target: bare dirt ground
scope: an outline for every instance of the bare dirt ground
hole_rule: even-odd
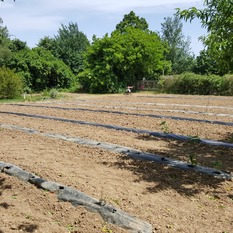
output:
[[[233,181],[220,180],[204,174],[200,174],[190,171],[185,171],[150,162],[132,160],[124,155],[56,139],[48,138],[40,135],[30,134],[19,131],[0,128],[0,161],[14,164],[45,179],[57,182],[77,189],[97,199],[103,199],[107,202],[140,219],[149,222],[153,227],[153,232],[214,233],[232,232],[233,226],[232,210],[233,206]],[[131,113],[151,114],[165,116],[174,116],[213,121],[233,122],[233,97],[202,96],[155,95],[142,93],[128,96],[122,95],[88,95],[82,94],[70,95],[58,100],[45,100],[37,102],[22,102],[25,106],[0,104],[0,124],[5,124],[25,127],[47,133],[55,133],[73,137],[78,137],[125,146],[179,160],[189,162],[191,156],[195,157],[199,165],[220,169],[229,173],[233,171],[233,149],[154,137],[147,135],[87,125],[1,113],[10,112],[32,114],[90,122],[162,132],[193,136],[225,142],[233,143],[233,126],[212,124],[203,122],[185,121],[163,118],[154,118],[147,116],[136,116]],[[0,173],[0,233],[23,232],[53,233],[58,232],[77,232],[81,233],[100,232],[127,232],[126,230],[111,224],[106,223],[98,214],[91,213],[82,207],[74,207],[69,203],[58,201],[55,194],[37,188],[14,177]],[[95,112],[90,110],[100,110],[124,112],[124,114],[119,114],[108,112]],[[80,109],[61,109],[63,107]]]

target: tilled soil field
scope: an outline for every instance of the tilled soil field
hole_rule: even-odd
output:
[[[35,102],[26,102],[11,104],[0,104],[0,161],[13,164],[44,179],[57,182],[76,189],[92,197],[116,207],[141,220],[151,224],[154,232],[204,232],[217,233],[232,232],[233,226],[232,210],[233,206],[233,185],[232,180],[217,179],[213,176],[188,170],[179,169],[166,165],[148,161],[134,160],[125,154],[108,151],[100,147],[95,147],[55,138],[46,137],[46,133],[62,135],[68,137],[94,140],[100,143],[109,143],[118,145],[176,160],[186,162],[192,165],[199,165],[222,171],[230,175],[233,171],[233,97],[205,96],[158,95],[141,93],[129,95],[88,95],[82,94],[70,95],[58,100],[46,100]],[[58,201],[56,193],[46,191],[3,172],[0,175],[0,233],[23,232],[78,232],[82,233],[99,232],[130,232],[115,224],[111,224],[101,218],[99,214],[90,212],[82,206],[75,207],[68,202]],[[207,139],[217,142],[223,142],[228,146],[214,145],[200,143],[198,139]],[[188,136],[190,140],[183,141],[167,138],[168,134]],[[37,134],[16,130],[5,126],[14,126],[37,130]],[[147,132],[161,132],[165,137],[154,136]],[[112,128],[108,126],[119,126],[121,130]],[[142,129],[145,133],[135,132]]]

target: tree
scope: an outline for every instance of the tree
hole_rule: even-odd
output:
[[[199,56],[196,57],[196,63],[193,70],[195,73],[204,75],[208,74],[214,74],[218,75],[222,73],[218,70],[217,65],[215,60],[211,55],[211,53],[207,50],[201,50]]]
[[[28,48],[27,45],[27,43],[22,41],[18,39],[13,39],[15,40],[11,40],[9,46],[9,50],[10,48],[11,52],[17,52],[24,49]]]
[[[162,71],[165,64],[163,57],[164,51],[165,49],[159,37],[156,33],[148,32],[130,26],[125,28],[123,35],[120,30],[115,30],[110,37],[106,35],[101,39],[95,39],[94,43],[89,49],[86,55],[86,70],[79,75],[79,80],[86,90],[93,92],[105,93],[108,92],[116,92],[127,85],[136,85],[138,81],[142,80],[142,78],[156,78]]]
[[[233,20],[232,16],[233,8],[233,0],[204,0],[205,9],[198,9],[194,7],[184,10],[177,9],[177,15],[181,18],[192,21],[195,17],[196,18],[200,19],[202,26],[206,28],[209,34],[206,37],[202,38],[204,43],[209,51],[215,59],[217,65],[222,74],[230,72],[233,72],[233,56],[232,58],[233,50]]]
[[[118,30],[122,33],[124,33],[127,27],[130,27],[137,28],[144,31],[147,30],[148,30],[148,24],[146,20],[144,18],[136,16],[134,12],[132,10],[129,14],[125,14],[123,19],[120,23],[116,25],[116,30]]]
[[[57,51],[57,47],[56,40],[53,38],[51,38],[47,36],[43,37],[45,38],[40,39],[40,40],[37,46],[40,47],[41,47],[52,52],[54,56],[59,56],[57,53],[56,55]]]
[[[13,69],[23,77],[24,83],[26,88],[25,90],[41,91],[45,89],[56,88],[70,88],[75,81],[75,77],[69,67],[60,60],[54,57],[51,52],[46,50],[42,48],[34,48],[32,49],[24,49],[19,51],[15,53],[9,64],[9,68]]]
[[[53,55],[60,59],[71,68],[72,72],[76,74],[83,70],[83,54],[86,50],[89,45],[90,45],[89,41],[86,36],[83,32],[79,31],[77,23],[69,23],[68,27],[62,24],[58,31],[58,35],[53,38],[46,37],[39,42],[38,46],[46,49],[52,51]]]
[[[11,52],[8,46],[9,46],[10,40],[10,36],[8,30],[6,26],[3,26],[3,21],[0,17],[0,66],[6,65],[7,61],[9,61],[11,57]]]
[[[164,42],[167,43],[168,47],[168,51],[166,54],[166,59],[172,63],[172,72],[178,74],[179,74],[185,71],[191,71],[193,67],[194,63],[194,57],[191,53],[190,43],[191,43],[189,36],[187,39],[186,39],[182,32],[183,26],[180,19],[176,16],[174,18],[168,17],[169,18],[164,18],[165,22],[161,24],[162,26],[161,33],[162,31],[161,36]]]

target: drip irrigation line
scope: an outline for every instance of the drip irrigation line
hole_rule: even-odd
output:
[[[87,125],[106,128],[108,129],[112,129],[122,131],[131,132],[139,134],[146,134],[157,137],[162,138],[172,139],[185,141],[196,142],[214,146],[221,146],[226,147],[233,148],[233,144],[231,143],[224,142],[212,140],[198,138],[194,138],[189,136],[180,135],[176,134],[168,133],[157,132],[146,130],[132,128],[128,128],[120,126],[116,126],[107,124],[103,124],[92,122],[88,122],[76,120],[61,118],[54,117],[41,115],[32,114],[28,114],[15,112],[0,111],[0,114],[7,114],[21,116],[42,119],[46,119],[64,122],[67,122],[76,124]]]
[[[228,180],[232,180],[233,176],[229,173],[214,169],[197,165],[192,165],[192,164],[177,160],[154,154],[133,149],[133,148],[121,146],[120,145],[103,142],[100,142],[93,140],[67,136],[53,133],[42,133],[36,130],[18,126],[10,125],[0,124],[1,129],[2,128],[22,131],[28,133],[35,134],[51,138],[59,139],[79,144],[104,149],[109,151],[126,155],[130,158],[137,160],[149,161],[170,166],[170,167],[177,168],[183,170],[187,170],[205,174],[207,174],[216,178],[221,179]]]
[[[229,122],[215,121],[198,119],[192,118],[188,118],[172,116],[157,115],[151,114],[147,114],[131,113],[116,111],[98,110],[89,109],[81,108],[70,108],[66,107],[50,106],[35,105],[19,104],[9,104],[7,105],[22,106],[30,107],[45,108],[57,109],[66,110],[83,111],[96,112],[109,113],[123,115],[127,115],[138,116],[155,118],[164,119],[168,119],[184,121],[189,121],[206,123],[213,124],[224,125],[229,126],[233,126],[233,122]]]
[[[62,201],[69,202],[75,207],[79,206],[83,206],[85,208],[89,211],[94,213],[98,213],[106,222],[114,224],[122,228],[130,230],[133,232],[152,233],[152,226],[147,222],[141,220],[135,217],[130,215],[122,210],[104,202],[104,203],[99,200],[87,195],[84,193],[76,189],[51,181],[46,180],[42,178],[24,170],[19,167],[12,164],[6,163],[0,161],[0,171],[12,176],[17,177],[17,178],[30,183],[37,187],[57,194],[57,198]]]

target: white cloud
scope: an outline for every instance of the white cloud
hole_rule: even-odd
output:
[[[53,0],[33,0],[35,1],[22,0],[23,4],[27,4],[27,7],[31,7],[33,6],[39,10],[43,10],[45,12],[55,12],[71,10],[75,10],[79,11],[87,12],[112,13],[118,13],[124,11],[129,11],[133,9],[139,9],[144,12],[152,10],[156,12],[158,8],[159,10],[169,8],[172,6],[174,7],[183,7],[196,5],[202,3],[202,0],[193,0],[189,1],[185,0],[168,0],[164,1],[148,0],[85,0],[87,1],[79,0],[67,0],[63,1]]]
[[[52,36],[56,33],[61,24],[66,24],[69,22],[77,22],[83,32],[88,35],[89,39],[94,34],[101,36],[114,30],[116,24],[122,20],[124,14],[129,13],[132,9],[138,15],[145,18],[149,23],[151,30],[159,30],[158,25],[155,29],[155,24],[159,25],[160,21],[163,17],[171,16],[175,11],[174,9],[178,7],[185,9],[194,6],[201,8],[203,0],[193,0],[189,1],[185,0],[16,0],[14,3],[13,0],[8,0],[4,2],[0,2],[0,16],[11,34],[26,41],[30,44],[36,43],[41,38],[47,35]]]

